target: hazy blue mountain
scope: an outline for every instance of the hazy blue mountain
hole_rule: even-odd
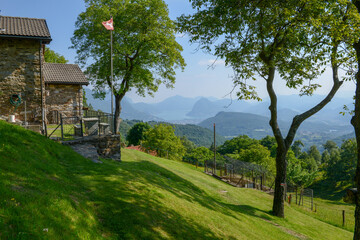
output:
[[[279,119],[287,121],[296,115],[308,110],[318,103],[323,100],[324,96],[321,95],[305,96],[300,97],[299,95],[279,95],[278,98],[278,103]],[[322,121],[331,124],[338,124],[345,125],[349,123],[351,117],[348,115],[343,116],[339,113],[343,111],[343,106],[346,105],[350,108],[353,106],[351,102],[351,96],[347,98],[334,97],[332,101],[326,105],[323,109],[309,119],[311,120],[318,121]],[[261,115],[265,116],[270,117],[270,112],[268,108],[270,104],[269,98],[266,98],[256,106],[253,106],[243,111],[243,112],[247,112]]]
[[[131,120],[135,119],[145,121],[162,121],[164,120],[160,118],[145,112],[140,111],[134,108],[131,99],[124,97],[123,101],[121,103],[122,107],[122,111],[120,115],[121,118]],[[91,93],[91,89],[87,88],[83,88],[86,92],[86,96],[88,104],[91,104],[94,109],[96,110],[100,110],[107,113],[111,113],[111,99],[109,95],[106,96],[104,100],[94,98]]]
[[[145,102],[134,103],[127,97],[123,103],[123,118],[133,119],[135,118],[146,121],[151,120],[163,120],[174,123],[181,124],[196,124],[206,119],[214,116],[220,112],[239,112],[255,114],[270,118],[270,113],[268,108],[270,103],[267,97],[261,102],[240,101],[235,99],[217,99],[213,97],[206,97],[188,98],[180,96],[174,96],[157,103],[143,103]],[[280,95],[278,98],[278,119],[287,122],[291,122],[293,117],[309,109],[322,100],[325,96],[315,95],[310,97],[306,96],[301,97],[298,95]],[[326,123],[332,125],[348,125],[350,121],[351,116],[338,114],[342,111],[344,105],[351,107],[353,106],[351,96],[348,98],[342,98],[336,97],[318,113],[311,117],[308,121],[312,121]],[[88,88],[87,93],[88,102],[96,109],[100,109],[106,112],[110,112],[110,98],[108,95],[103,102],[98,99],[93,99]]]
[[[206,98],[201,98],[195,103],[191,111],[187,113],[187,116],[194,118],[201,119],[205,119],[213,116],[222,110],[223,106],[219,103],[215,101],[211,101]]]
[[[250,137],[258,139],[262,138],[268,135],[272,135],[271,129],[269,125],[269,119],[266,117],[254,114],[249,113],[231,112],[220,112],[215,116],[207,119],[198,124],[198,125],[212,130],[214,122],[216,125],[216,132],[228,138],[231,138],[240,135],[247,135]]]
[[[174,96],[168,98],[161,102],[149,104],[141,102],[139,103],[134,103],[133,107],[138,110],[151,114],[164,119],[168,121],[185,119],[188,118],[186,115],[192,109],[194,104],[200,98],[188,98],[180,96]]]
[[[355,138],[355,132],[353,132],[346,134],[335,138],[330,140],[334,141],[339,147],[340,147],[344,140],[350,139],[351,138]]]
[[[124,98],[122,102],[122,108],[121,117],[122,119],[133,120],[152,121],[163,121],[165,120],[160,118],[145,112],[139,111],[133,107],[133,106],[128,100],[128,98]]]

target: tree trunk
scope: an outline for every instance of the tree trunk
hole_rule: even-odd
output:
[[[270,59],[268,63],[269,69],[267,81],[267,90],[271,101],[269,108],[271,114],[271,118],[269,123],[272,129],[275,138],[278,145],[277,148],[276,164],[277,174],[275,180],[275,189],[273,207],[273,215],[280,217],[284,217],[284,204],[286,181],[286,157],[288,150],[292,144],[298,129],[303,122],[310,117],[318,112],[328,103],[329,103],[342,84],[343,82],[338,79],[338,67],[335,60],[331,58],[333,75],[333,87],[325,98],[319,103],[310,109],[294,117],[292,123],[285,139],[284,138],[278,125],[277,114],[277,97],[273,87],[273,83],[275,74],[275,67],[271,67]],[[333,52],[336,53],[338,44],[333,48]]]
[[[118,133],[120,138],[120,140],[119,155],[120,155],[119,159],[121,162],[121,142],[120,127],[121,120],[120,115],[122,109],[121,106],[121,101],[123,97],[122,97],[119,95],[115,95],[115,109],[114,130],[114,134]]]
[[[356,74],[356,81],[355,102],[354,115],[351,120],[351,123],[354,127],[357,144],[357,165],[355,179],[355,183],[358,190],[360,189],[360,98],[360,42],[356,42],[353,46],[356,52],[357,59],[358,65],[358,70]],[[355,224],[354,235],[353,240],[360,240],[360,191],[357,191],[355,198],[355,202],[356,206],[355,211]],[[354,0],[353,2],[356,7],[359,14],[360,14],[360,0]]]
[[[360,98],[360,43],[359,41],[358,43],[354,44],[354,49],[356,50],[358,65],[358,71],[356,75],[356,83],[355,102],[354,115],[351,120],[351,123],[354,127],[357,144],[357,165],[355,178],[355,182],[357,189],[360,189]],[[354,238],[352,239],[360,240],[360,191],[357,191],[355,199],[356,208],[355,211],[355,221]],[[360,4],[356,4],[359,14],[360,12]]]
[[[279,148],[276,157],[276,172],[275,185],[275,189],[273,203],[273,214],[276,216],[280,217],[284,217],[284,205],[286,181],[286,169],[287,165],[286,161],[286,157],[288,149],[280,150]]]

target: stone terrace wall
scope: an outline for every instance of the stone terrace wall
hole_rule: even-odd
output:
[[[79,116],[79,118],[82,114],[81,109],[82,111],[83,98],[82,89],[82,85],[74,85],[52,84],[46,84],[46,113],[47,119],[49,123],[53,123],[55,119],[55,111],[63,114],[63,117]]]
[[[7,116],[13,113],[14,109],[9,100],[12,94],[17,94],[24,93],[27,100],[27,115],[28,121],[32,122],[41,120],[41,97],[40,80],[39,41],[35,40],[0,38],[0,115]],[[25,115],[24,108],[24,104],[21,105],[16,112],[16,118],[23,120]]]

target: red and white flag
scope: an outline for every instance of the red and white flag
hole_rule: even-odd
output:
[[[110,19],[110,20],[102,22],[103,26],[108,30],[114,30],[113,23],[113,18]]]

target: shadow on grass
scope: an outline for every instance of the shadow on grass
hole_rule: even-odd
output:
[[[267,218],[268,212],[246,205],[236,205],[224,203],[212,197],[192,183],[180,177],[172,172],[149,161],[141,161],[139,162],[123,162],[119,164],[114,163],[109,165],[106,170],[84,172],[85,175],[92,176],[94,180],[92,184],[90,196],[91,201],[96,203],[99,221],[108,232],[115,233],[117,238],[124,239],[166,239],[170,238],[181,239],[219,239],[219,236],[214,234],[206,225],[201,225],[190,219],[185,218],[168,206],[169,203],[163,202],[166,194],[169,200],[173,195],[192,203],[197,203],[209,210],[217,211],[241,221],[241,215],[242,214],[263,218]],[[242,213],[238,215],[233,212]],[[262,212],[261,217],[259,212]]]
[[[339,201],[339,205],[340,204],[342,203],[340,202],[345,195],[346,193],[346,189],[351,187],[350,185],[344,186],[345,185],[340,185],[333,181],[330,181],[326,179],[319,181],[311,187],[313,189],[314,193],[314,197],[316,197],[328,200],[335,201]],[[345,203],[344,203],[344,204],[348,205]]]

